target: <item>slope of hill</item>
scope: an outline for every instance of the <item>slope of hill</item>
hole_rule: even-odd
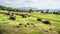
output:
[[[34,13],[28,13],[31,14],[31,17],[23,18],[19,15],[16,15],[16,20],[10,20],[8,15],[4,14],[0,14],[0,34],[58,34],[59,33],[60,34],[60,32],[57,31],[60,30],[60,17],[59,19],[60,16],[58,15],[56,15],[52,14],[54,15],[50,14],[46,14]],[[51,25],[47,25],[42,23],[42,21],[37,21],[37,18],[41,18],[43,20],[47,20],[51,21]],[[32,23],[36,26],[34,27],[33,27],[29,25],[26,24],[28,23]],[[19,24],[23,24],[20,26],[19,25]],[[17,27],[18,25],[19,27]],[[23,13],[24,13],[24,12],[23,11]],[[59,17],[56,17],[57,16]],[[49,18],[48,19],[48,17],[49,17]],[[27,26],[26,27],[26,25],[27,25]],[[50,30],[51,29],[53,30]]]

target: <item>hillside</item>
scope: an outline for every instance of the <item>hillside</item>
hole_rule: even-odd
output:
[[[13,20],[9,19],[9,15],[3,14],[5,13],[0,13],[0,34],[56,34],[60,33],[59,31],[60,29],[60,15],[48,14],[43,14],[39,13],[35,12],[37,13],[27,13],[32,15],[30,16],[32,17],[23,18],[22,16],[16,15],[14,16],[16,16],[16,20]],[[41,22],[43,21],[37,21],[37,18],[41,18],[43,20],[47,20],[51,22],[51,25],[48,25]],[[32,27],[34,26],[29,26],[25,25],[28,23],[32,23],[36,26]],[[16,27],[19,26],[20,23],[23,24],[19,27]],[[21,13],[25,13],[27,12],[23,12]],[[2,12],[1,10],[0,12]],[[57,17],[56,18],[56,16],[57,16]],[[53,30],[50,30],[51,29]]]

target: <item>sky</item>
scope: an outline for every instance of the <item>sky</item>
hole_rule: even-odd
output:
[[[17,8],[22,7],[32,7],[40,9],[59,9],[60,7],[60,0],[0,0],[0,5],[11,7]]]

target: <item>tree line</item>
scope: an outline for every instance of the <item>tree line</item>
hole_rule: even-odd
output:
[[[40,12],[44,14],[55,14],[60,15],[60,11],[55,11],[49,12],[49,9],[43,10],[31,10],[33,9],[26,10],[22,10],[18,8],[14,8],[2,6],[0,4],[0,10],[4,10],[16,12],[29,12],[29,13],[37,11],[38,12]]]
[[[0,4],[0,10],[4,10],[16,12],[29,12],[30,13],[34,11],[32,9],[26,10],[22,10],[18,8],[14,8],[2,6]]]
[[[41,10],[40,9],[41,13],[48,14],[55,14],[60,15],[60,11],[54,11],[50,12],[49,9],[46,9],[46,12],[45,10]]]
[[[20,12],[21,10],[17,8],[14,8],[2,6],[0,4],[0,10],[5,10],[12,11],[16,12],[14,11]]]

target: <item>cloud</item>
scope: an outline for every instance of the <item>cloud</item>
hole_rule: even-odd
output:
[[[33,7],[41,9],[49,9],[47,8],[51,9],[60,8],[60,0],[0,0],[0,5],[3,5],[13,7]]]

